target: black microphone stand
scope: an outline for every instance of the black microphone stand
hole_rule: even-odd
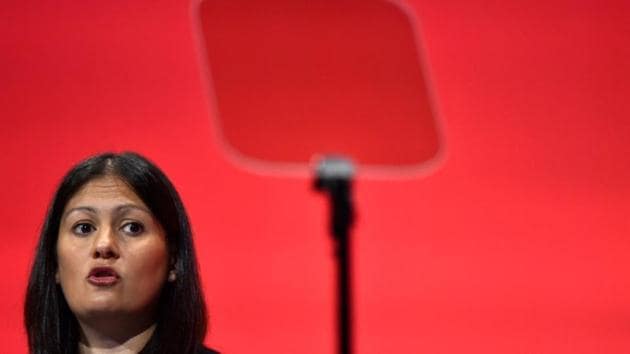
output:
[[[330,223],[330,232],[336,242],[337,276],[338,338],[338,354],[352,354],[352,301],[350,229],[354,220],[354,213],[351,195],[352,179],[354,175],[354,166],[349,160],[338,157],[326,157],[317,164],[315,183],[315,188],[325,193],[329,196],[331,216]]]

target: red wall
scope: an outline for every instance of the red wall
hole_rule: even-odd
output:
[[[356,190],[359,218],[355,233],[358,354],[402,353],[630,353],[630,224],[626,216],[630,210],[630,64],[630,3],[626,1],[409,1],[419,18],[443,122],[448,151],[442,166],[423,178],[386,181],[358,180]],[[3,353],[24,353],[26,346],[21,321],[22,300],[33,250],[48,200],[62,174],[77,160],[101,150],[138,150],[160,164],[180,190],[192,218],[212,325],[207,343],[227,353],[333,353],[334,346],[332,248],[325,230],[326,200],[311,191],[309,179],[252,176],[229,163],[213,141],[215,134],[200,68],[189,4],[178,1],[86,2],[72,1],[4,3],[0,25],[0,201],[0,219],[4,221],[0,262],[4,280],[0,290],[0,336],[7,339]]]

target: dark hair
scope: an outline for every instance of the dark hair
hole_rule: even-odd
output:
[[[62,180],[49,207],[42,229],[27,289],[24,311],[30,354],[73,354],[78,351],[79,329],[77,320],[70,310],[59,285],[55,281],[57,266],[56,246],[62,213],[68,201],[86,183],[96,178],[109,175],[119,177],[129,185],[148,207],[165,230],[169,254],[174,266],[177,276],[174,282],[166,282],[162,290],[157,311],[157,324],[153,335],[141,353],[193,353],[202,345],[207,325],[205,304],[200,284],[189,221],[180,198],[172,184],[160,169],[145,158],[135,153],[127,152],[121,154],[103,153],[83,161],[71,169]]]

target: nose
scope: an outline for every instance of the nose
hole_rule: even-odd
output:
[[[94,240],[93,258],[97,258],[108,259],[112,258],[117,259],[119,256],[119,250],[117,240],[115,234],[111,228],[104,228],[99,231]]]

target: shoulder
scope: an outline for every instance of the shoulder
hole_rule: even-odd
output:
[[[220,353],[212,349],[207,348],[205,347],[201,347],[200,350],[197,351],[197,354],[220,354]]]

